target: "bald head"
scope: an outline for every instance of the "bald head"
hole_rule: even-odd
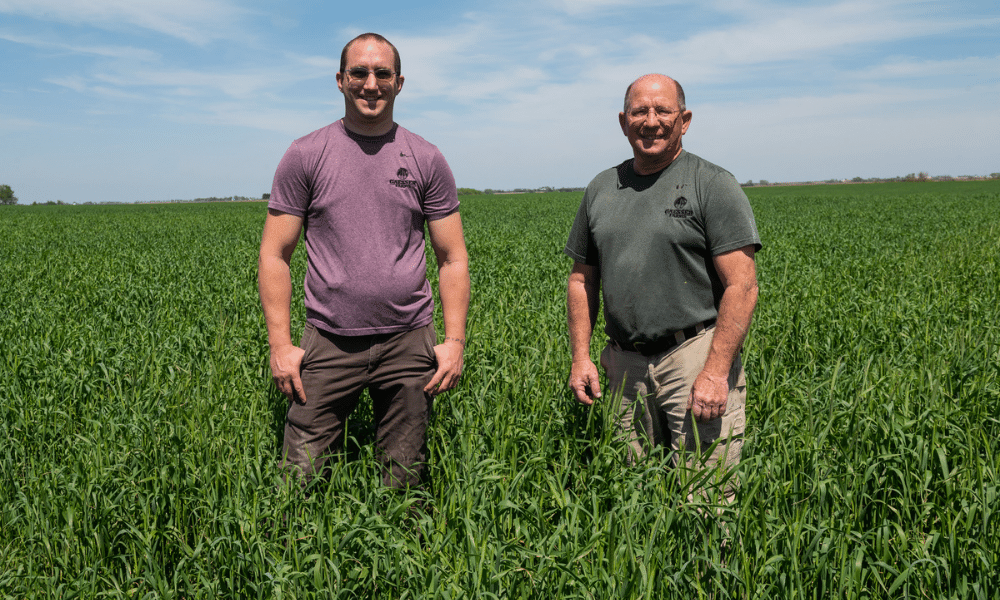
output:
[[[640,77],[630,84],[626,90],[624,101],[624,112],[629,112],[632,88],[638,84],[648,85],[654,89],[670,85],[674,86],[676,94],[679,110],[682,112],[686,110],[685,97],[683,89],[679,83],[671,78],[661,74],[648,74]]]

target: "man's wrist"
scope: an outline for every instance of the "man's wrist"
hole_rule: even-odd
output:
[[[286,340],[281,342],[277,342],[269,343],[269,348],[271,352],[290,346],[294,346],[294,345],[290,338]]]
[[[728,384],[728,373],[723,375],[714,374],[707,371],[708,370],[703,370],[700,374],[710,381],[714,383],[724,383]]]
[[[447,336],[443,339],[446,341],[453,341],[459,343],[463,348],[464,349],[466,345],[466,341],[465,338],[461,338],[449,336]]]

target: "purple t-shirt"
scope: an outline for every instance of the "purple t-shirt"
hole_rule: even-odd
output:
[[[303,217],[308,266],[304,284],[307,320],[319,328],[340,335],[364,335],[409,331],[431,323],[433,316],[433,295],[426,277],[424,230],[425,221],[443,218],[459,210],[454,176],[438,148],[396,124],[388,134],[372,138],[348,132],[341,120],[294,141],[277,167],[268,208]]]

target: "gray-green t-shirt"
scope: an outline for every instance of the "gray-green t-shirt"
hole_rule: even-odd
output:
[[[646,177],[635,174],[632,159],[599,174],[587,187],[564,252],[578,262],[600,268],[607,336],[621,342],[649,342],[716,317],[723,286],[712,261],[714,256],[747,246],[762,247],[749,201],[731,173],[684,150],[666,169]]]

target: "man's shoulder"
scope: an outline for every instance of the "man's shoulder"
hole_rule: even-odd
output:
[[[717,164],[707,160],[693,153],[684,150],[675,162],[680,166],[698,172],[703,175],[706,174],[712,176],[723,173],[727,175],[732,176],[731,172]]]
[[[440,154],[440,151],[437,146],[430,142],[420,135],[413,132],[398,124],[397,123],[395,141],[397,142],[402,141],[416,150],[422,152]]]
[[[595,192],[611,186],[617,186],[621,171],[630,168],[631,158],[616,165],[603,170],[596,175],[587,186],[587,191]]]
[[[294,140],[293,145],[306,146],[317,143],[325,143],[332,138],[341,137],[345,137],[345,132],[341,119],[322,127]]]

